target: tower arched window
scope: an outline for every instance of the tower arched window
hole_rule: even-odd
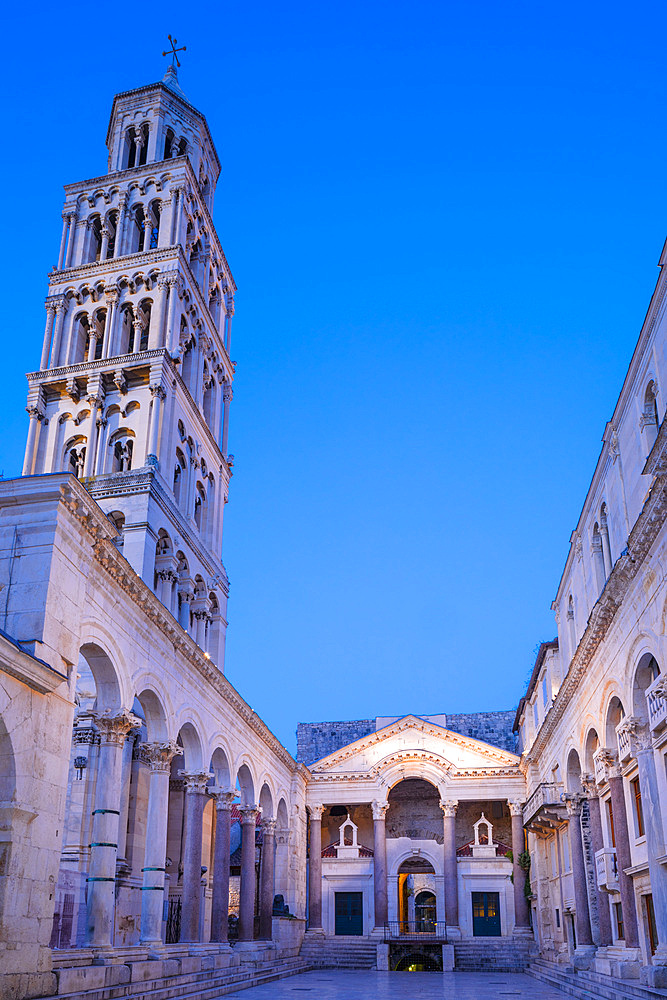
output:
[[[149,246],[147,249],[154,249],[158,247],[160,220],[161,204],[159,200],[155,200],[149,207],[149,217],[151,222]]]
[[[140,342],[140,351],[144,351],[148,350],[148,346],[152,307],[152,301],[149,299],[145,299],[140,303],[141,317],[143,323],[142,328]]]
[[[89,246],[88,261],[92,263],[100,260],[102,241],[102,228],[100,216],[96,215],[91,218],[89,222]]]
[[[164,159],[171,158],[174,141],[174,132],[171,128],[167,128],[165,135],[164,154]]]
[[[129,169],[135,166],[136,158],[135,128],[131,127],[127,129],[125,136],[125,151],[126,155],[125,162],[125,167]]]
[[[173,481],[173,488],[176,504],[182,509],[184,502],[184,497],[187,487],[187,466],[185,457],[181,449],[176,449],[176,458]]]
[[[141,142],[139,154],[139,160],[138,165],[146,165],[147,160],[149,133],[149,127],[148,123],[144,123],[140,129],[140,134]]]
[[[645,439],[646,444],[649,452],[655,442],[657,436],[659,425],[659,421],[657,403],[657,387],[654,381],[650,380],[645,390],[643,408],[641,419],[641,426]]]
[[[63,467],[63,471],[73,473],[78,479],[82,478],[84,469],[86,449],[86,438],[82,436],[77,436],[69,441],[65,447]]]
[[[194,511],[194,521],[201,532],[206,502],[206,496],[202,485],[199,483],[197,484]]]
[[[604,564],[605,579],[609,578],[612,568],[612,560],[610,542],[609,527],[607,509],[607,505],[603,502],[600,509],[600,532]]]
[[[115,436],[110,443],[113,451],[112,473],[131,471],[132,466],[133,446],[133,437],[131,433],[127,431],[122,431]]]
[[[106,255],[107,259],[112,258],[115,253],[118,218],[118,212],[116,211],[111,212],[107,221],[107,227],[109,231],[109,235]]]
[[[598,595],[601,592],[605,584],[606,580],[602,542],[599,526],[597,522],[594,523],[591,542],[591,548],[595,578]]]

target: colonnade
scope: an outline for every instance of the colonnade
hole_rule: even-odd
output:
[[[445,919],[448,937],[454,938],[460,935],[456,829],[457,800],[442,800],[439,805],[443,815],[443,863],[445,906]],[[374,916],[376,929],[383,929],[388,919],[388,877],[386,843],[386,816],[389,806],[388,802],[372,801],[374,843],[373,866]],[[322,817],[325,807],[321,804],[311,804],[309,808],[309,827],[310,833],[308,921],[309,930],[322,930]],[[523,888],[525,875],[518,861],[525,848],[521,802],[510,801],[509,806],[511,817],[513,864],[513,889],[515,920],[514,932],[518,934],[531,934],[528,904]]]
[[[117,713],[91,713],[99,736],[99,753],[92,814],[93,820],[87,881],[85,944],[100,952],[114,948],[114,921],[116,902],[116,862],[120,857],[121,833],[127,821],[127,804],[122,801],[129,781],[123,782],[125,741],[141,727],[142,721],[127,710]],[[205,769],[177,770],[184,785],[184,807],[180,944],[200,942],[201,928],[203,812],[209,798],[214,799],[216,812],[210,940],[224,946],[228,944],[231,814],[237,792],[208,784],[214,775]],[[164,948],[163,934],[169,793],[173,759],[185,751],[173,740],[140,743],[137,757],[149,767],[149,776],[144,863],[142,867],[140,943],[157,953]],[[253,941],[256,895],[255,831],[260,809],[253,804],[240,806],[242,832],[239,925],[239,941],[248,945]],[[271,940],[274,885],[275,818],[262,818],[263,841],[260,871],[259,915],[261,940]]]

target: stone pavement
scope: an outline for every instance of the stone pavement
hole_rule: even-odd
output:
[[[437,1000],[503,1000],[510,997],[522,1000],[563,1000],[566,994],[524,974],[495,973],[426,973],[317,970],[245,990],[244,995],[249,1000],[298,1000],[307,993],[314,993],[317,1000]]]

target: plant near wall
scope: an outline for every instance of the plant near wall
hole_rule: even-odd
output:
[[[525,850],[519,854],[517,861],[519,866],[525,875],[524,886],[524,894],[527,898],[531,898],[532,894],[530,880],[530,876],[531,860],[529,851]],[[508,849],[505,855],[513,864],[514,856],[512,849]],[[514,882],[513,871],[510,877],[512,883]]]

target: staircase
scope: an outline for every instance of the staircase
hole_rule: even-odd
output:
[[[286,978],[310,970],[310,965],[301,958],[291,958],[237,966],[225,969],[208,969],[190,973],[184,973],[143,982],[139,981],[66,993],[60,993],[45,1000],[213,1000],[226,994]]]
[[[524,972],[533,957],[537,954],[536,945],[532,939],[498,938],[473,938],[454,942],[455,970],[470,972]]]
[[[377,967],[377,942],[356,936],[338,936],[334,938],[312,937],[306,934],[300,952],[300,959],[306,962],[310,967],[321,968],[360,969],[371,970]]]
[[[638,981],[621,980],[586,970],[575,970],[538,959],[534,959],[525,971],[531,976],[579,1000],[666,1000],[667,992],[640,985]]]

